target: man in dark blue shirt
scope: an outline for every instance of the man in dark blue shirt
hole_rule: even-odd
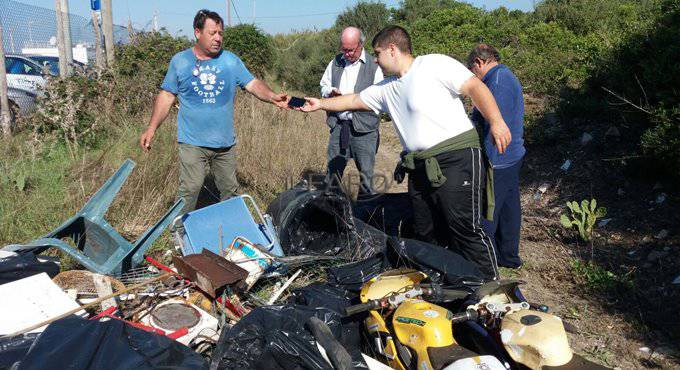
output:
[[[495,207],[493,221],[481,220],[484,230],[492,240],[497,253],[498,265],[511,268],[521,267],[521,260],[519,256],[519,246],[521,219],[521,211],[519,185],[519,175],[525,152],[523,136],[524,104],[522,88],[518,80],[508,67],[500,63],[500,55],[496,49],[486,44],[478,44],[467,57],[467,67],[480,79],[485,83],[493,95],[503,118],[511,131],[512,140],[504,153],[499,153],[489,132],[489,125],[477,109],[473,110],[472,119],[481,131],[485,151],[494,171],[494,181]]]

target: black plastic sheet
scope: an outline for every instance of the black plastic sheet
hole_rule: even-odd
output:
[[[37,333],[31,333],[27,334],[11,337],[0,337],[0,369],[9,369],[16,363],[18,364],[28,351],[35,341],[38,335]]]
[[[317,255],[340,256],[354,260],[369,257],[381,251],[385,245],[386,235],[382,232],[353,217],[351,202],[344,194],[311,189],[303,186],[297,186],[278,195],[276,199],[269,205],[267,212],[272,218],[275,225],[278,229],[279,239],[283,250],[286,255]]]
[[[30,348],[13,366],[17,369],[68,369],[72,370],[119,369],[139,370],[164,368],[205,369],[207,365],[202,356],[180,343],[163,336],[133,327],[119,320],[99,321],[89,321],[76,316],[70,316],[50,324],[35,340]],[[2,346],[3,351],[0,355],[0,359],[17,355],[4,351],[6,346]],[[25,348],[19,342],[13,349]]]
[[[54,262],[47,261],[45,262],[39,261],[33,253],[27,253],[23,254],[12,254],[11,256],[0,258],[0,285],[45,272],[52,278],[60,272],[60,267]]]
[[[372,196],[371,198],[358,200],[353,204],[353,213],[355,218],[361,220],[391,236],[410,238],[414,237],[413,222],[413,211],[408,193],[388,193]]]
[[[333,335],[351,354],[356,368],[367,368],[358,349],[346,344],[354,342],[359,332],[358,327],[342,325],[340,314],[329,309],[298,305],[260,307],[252,311],[229,330],[223,330],[212,358],[210,369],[331,369],[331,365],[325,360],[318,349],[313,336],[304,325],[310,317],[317,317],[329,327]]]

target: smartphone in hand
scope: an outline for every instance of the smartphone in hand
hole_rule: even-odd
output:
[[[306,102],[305,99],[297,97],[291,97],[291,98],[288,103],[288,106],[292,108],[298,108],[304,106]]]

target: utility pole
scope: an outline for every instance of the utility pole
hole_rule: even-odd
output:
[[[104,35],[104,39],[106,54],[107,66],[112,67],[113,66],[115,59],[114,43],[113,34],[112,9],[112,0],[102,0],[101,4],[102,26],[102,30]]]
[[[252,21],[253,25],[255,25],[256,13],[256,0],[252,0]]]
[[[105,59],[103,53],[101,41],[101,36],[99,18],[97,11],[93,10],[92,13],[92,21],[94,30],[95,38],[96,65],[98,69],[104,68],[105,64]]]
[[[64,24],[63,20],[64,14],[61,7],[62,5],[61,0],[55,0],[55,7],[57,31],[57,44],[59,59],[59,74],[61,78],[67,77],[68,73],[68,65],[66,53],[66,46],[64,37],[65,33],[63,29]]]
[[[2,41],[2,27],[0,24],[0,124],[2,128],[2,133],[4,138],[9,138],[11,131],[11,119],[8,95],[8,90],[6,74],[4,49]]]
[[[159,28],[158,27],[158,16],[156,11],[154,10],[153,20],[152,24],[153,26],[153,30],[154,32],[158,32]]]
[[[71,37],[70,20],[68,0],[61,0],[61,7],[62,15],[61,19],[63,24],[62,29],[65,48],[66,64],[67,68],[66,70],[69,77],[72,73],[73,59],[72,39]]]
[[[230,27],[232,26],[231,17],[231,0],[227,0],[226,7],[227,5],[227,21],[228,27]]]

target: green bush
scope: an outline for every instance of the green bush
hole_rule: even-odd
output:
[[[259,78],[264,78],[266,72],[270,70],[273,64],[274,51],[270,37],[266,35],[254,25],[250,24],[240,24],[240,25],[224,28],[223,47],[240,57],[241,59],[251,72]]]
[[[290,89],[302,92],[311,96],[318,96],[320,92],[320,80],[328,64],[337,52],[339,31],[334,28],[318,32],[309,31],[295,34],[276,40],[279,47],[277,60],[274,69],[277,79],[284,85],[284,89]]]
[[[364,34],[367,38],[366,47],[370,48],[372,37],[383,28],[389,24],[390,18],[390,12],[383,3],[370,2],[360,1],[353,7],[346,10],[336,18],[335,28],[339,30],[349,26],[358,27],[363,30]]]
[[[654,111],[651,121],[652,127],[646,130],[642,136],[641,143],[642,149],[645,154],[660,161],[667,173],[673,174],[676,180],[680,180],[680,107],[676,106],[671,108],[659,107]]]

